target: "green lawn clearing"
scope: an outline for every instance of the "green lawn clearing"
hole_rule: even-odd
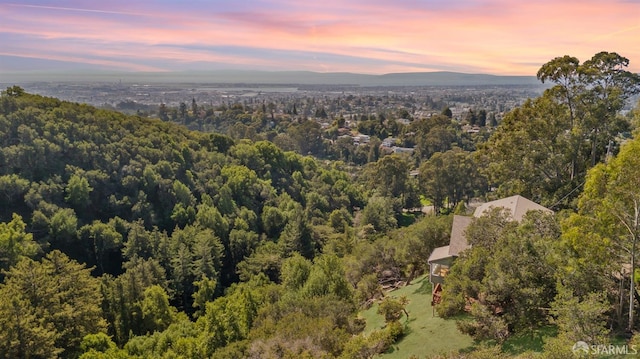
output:
[[[383,359],[405,359],[413,355],[423,358],[426,356],[452,352],[460,350],[470,350],[475,346],[472,338],[459,332],[453,319],[442,319],[433,313],[431,305],[431,285],[426,275],[417,279],[410,285],[388,293],[389,296],[396,297],[405,296],[410,300],[406,308],[409,314],[408,322],[403,316],[401,323],[407,323],[407,334],[387,352],[379,357]],[[385,326],[384,318],[376,313],[377,309],[377,303],[370,308],[360,313],[362,317],[368,322],[364,332],[368,333]]]
[[[406,308],[409,314],[409,320],[403,317],[400,322],[407,325],[406,335],[387,352],[379,356],[380,359],[406,359],[414,355],[422,359],[428,356],[459,351],[469,352],[479,347],[497,345],[490,341],[480,343],[473,340],[470,336],[460,333],[456,326],[456,319],[442,319],[433,313],[431,305],[431,286],[427,275],[418,278],[410,285],[391,292],[386,295],[393,297],[405,296],[410,300]],[[502,345],[502,352],[515,356],[528,352],[542,352],[546,339],[557,336],[557,328],[553,326],[545,326],[515,335],[509,338]],[[368,321],[364,332],[368,334],[385,326],[384,318],[376,313],[378,308],[376,303],[370,309],[360,312],[360,316]]]

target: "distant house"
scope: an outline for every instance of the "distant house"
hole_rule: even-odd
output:
[[[404,153],[411,154],[415,151],[414,148],[400,147],[393,146],[391,149],[392,149],[393,153]]]
[[[453,220],[450,238],[450,244],[446,246],[435,248],[431,254],[428,260],[430,267],[430,280],[433,285],[439,284],[443,284],[446,277],[452,264],[462,251],[470,247],[465,234],[466,229],[470,225],[474,218],[478,218],[482,216],[493,208],[504,208],[514,221],[521,221],[526,213],[530,211],[541,211],[549,213],[554,212],[522,196],[517,195],[485,203],[476,208],[472,217],[455,215]]]
[[[389,148],[394,146],[396,142],[396,139],[392,137],[388,137],[383,140],[382,141],[381,146],[384,147],[389,147]]]
[[[354,142],[358,144],[365,144],[370,142],[370,137],[369,135],[361,134],[356,135],[358,136],[354,136]]]

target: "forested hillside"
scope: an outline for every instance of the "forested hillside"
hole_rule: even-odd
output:
[[[640,141],[634,131],[640,118],[638,109],[622,115],[625,101],[640,91],[640,77],[625,70],[628,60],[614,53],[600,53],[583,63],[569,56],[554,59],[541,68],[538,78],[556,84],[543,94],[510,112],[496,129],[473,139],[459,134],[460,124],[444,114],[414,121],[417,149],[413,154],[378,154],[360,168],[282,149],[273,143],[189,130],[180,125],[25,93],[20,87],[9,87],[0,97],[0,358],[373,358],[406,335],[406,298],[393,298],[387,292],[429,271],[427,259],[434,248],[448,244],[454,213],[464,215],[470,199],[521,194],[561,212],[555,215],[531,213],[519,224],[497,209],[472,222],[466,234],[472,246],[457,259],[446,281],[437,315],[459,319],[458,328],[484,343],[495,344],[534,329],[553,325],[559,334],[544,345],[547,357],[566,357],[577,339],[604,345],[618,335],[634,336],[638,303],[636,276],[640,204],[637,155]],[[376,302],[387,326],[366,334],[358,311]],[[434,215],[415,214],[407,209],[426,202],[433,205]]]
[[[358,185],[340,167],[281,150],[270,142],[234,141],[226,136],[189,131],[179,126],[24,93],[18,86],[3,91],[0,110],[1,170],[0,247],[3,272],[0,351],[4,357],[74,357],[85,351],[103,351],[115,344],[126,347],[119,355],[159,356],[175,352],[187,357],[230,357],[244,353],[268,353],[284,346],[286,352],[340,355],[348,339],[363,328],[354,315],[358,306],[380,292],[376,272],[391,271],[394,277],[403,278],[399,271],[423,272],[429,250],[447,240],[450,220],[445,217],[416,225],[384,239],[356,254],[363,247],[353,230],[354,210],[365,207],[361,220],[364,231],[358,238],[377,236],[398,226],[394,211],[384,197],[365,198],[371,192]],[[422,256],[413,258],[413,250],[421,250]],[[157,341],[175,342],[172,347]]]

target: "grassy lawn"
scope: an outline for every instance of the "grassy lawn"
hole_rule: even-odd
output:
[[[382,359],[406,359],[413,355],[423,358],[427,356],[460,351],[468,352],[484,345],[492,346],[496,344],[490,341],[479,343],[474,341],[470,336],[460,333],[457,329],[454,319],[443,319],[433,314],[431,304],[431,285],[428,280],[428,276],[421,276],[409,285],[387,294],[392,297],[406,296],[410,301],[406,308],[409,314],[409,320],[403,317],[401,323],[407,323],[407,334],[387,352],[378,357]],[[542,352],[545,340],[557,336],[557,328],[553,326],[545,326],[511,336],[502,346],[502,351],[512,357],[527,352]],[[385,326],[384,318],[376,313],[377,304],[367,310],[360,312],[360,316],[368,321],[364,332],[368,334]]]
[[[428,276],[423,276],[414,281],[410,285],[387,294],[393,297],[405,296],[410,300],[406,308],[409,314],[409,320],[401,319],[401,323],[407,323],[407,334],[386,353],[379,357],[383,359],[405,359],[413,355],[423,358],[428,355],[433,355],[460,350],[471,350],[474,346],[474,341],[470,336],[462,334],[457,330],[454,319],[445,320],[433,314],[431,304],[431,285],[428,280]],[[377,305],[359,314],[367,320],[366,333],[384,327],[384,318],[376,313]]]
[[[471,352],[481,347],[497,345],[494,341],[477,342],[467,335],[460,333],[456,326],[456,319],[442,319],[433,314],[431,304],[431,285],[428,280],[428,276],[421,276],[410,285],[386,294],[394,298],[405,296],[410,300],[406,308],[409,314],[409,321],[404,317],[399,321],[407,326],[406,335],[386,352],[378,356],[379,359],[407,359],[413,355],[421,359],[430,356],[458,351],[465,352]],[[545,340],[558,336],[558,328],[552,325],[548,325],[511,335],[501,346],[502,352],[512,357],[527,353],[539,353],[543,351]],[[365,335],[385,327],[384,318],[377,313],[378,305],[374,304],[370,309],[360,312],[359,316],[366,319]],[[627,339],[620,337],[611,337],[611,343],[620,346],[627,344]],[[603,355],[602,358],[615,358],[632,357],[628,355]]]

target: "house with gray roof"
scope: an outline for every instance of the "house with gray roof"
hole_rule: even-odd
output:
[[[450,238],[450,244],[446,246],[435,248],[431,254],[428,260],[430,267],[430,280],[432,284],[443,283],[446,276],[453,262],[463,250],[469,248],[465,235],[465,230],[474,218],[466,216],[454,215]]]
[[[470,248],[466,236],[465,232],[467,228],[472,222],[474,218],[478,218],[489,212],[493,208],[503,208],[509,215],[512,220],[520,222],[528,211],[542,211],[548,213],[554,212],[528,199],[517,195],[485,203],[476,208],[472,217],[456,215],[454,215],[451,232],[449,245],[441,247],[435,248],[431,254],[428,260],[430,267],[430,280],[434,287],[438,284],[442,285],[447,274],[454,261],[460,254],[464,250]]]

